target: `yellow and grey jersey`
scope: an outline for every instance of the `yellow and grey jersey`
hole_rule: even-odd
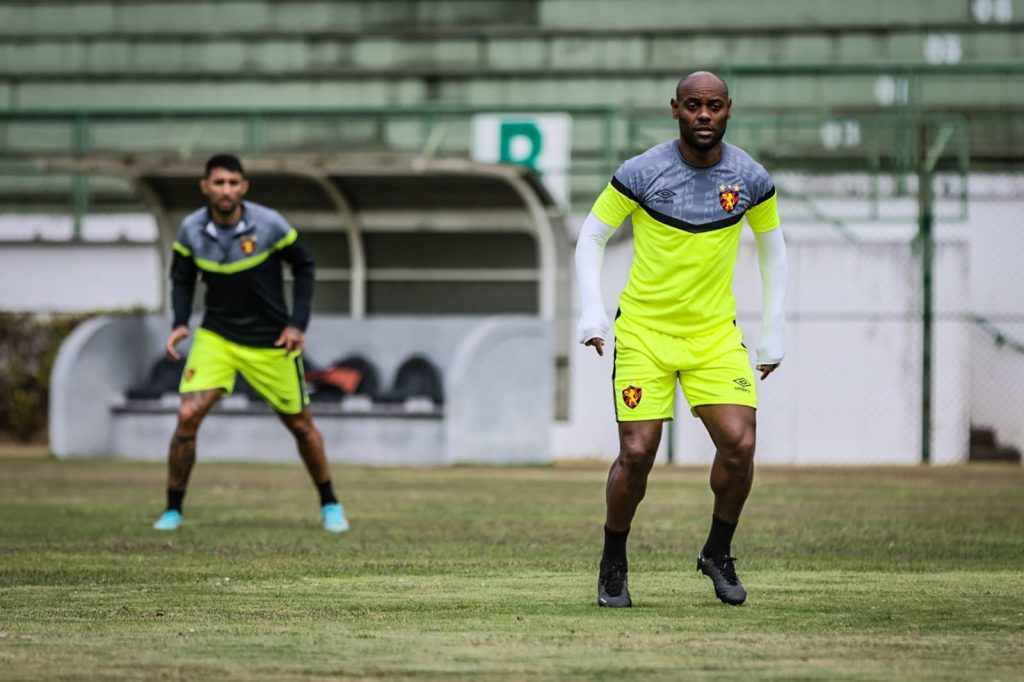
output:
[[[654,147],[622,164],[594,205],[593,212],[603,222],[618,227],[627,216],[632,215],[635,253],[627,284],[618,302],[623,315],[648,328],[679,337],[702,334],[735,319],[735,302],[731,289],[743,217],[755,232],[767,231],[780,226],[774,186],[768,173],[742,149],[723,143],[721,159],[714,166],[703,168],[690,166],[683,158],[676,139]]]
[[[183,220],[174,245],[174,258],[171,271],[174,326],[186,324],[190,313],[197,274],[206,283],[205,310],[202,326],[231,341],[253,347],[271,347],[287,324],[305,330],[309,319],[314,276],[314,259],[297,241],[297,233],[278,212],[247,200],[243,205],[243,216],[239,224],[231,227],[218,226],[212,219],[208,208],[197,210]],[[290,314],[284,298],[282,262],[290,264],[294,279],[294,303]]]

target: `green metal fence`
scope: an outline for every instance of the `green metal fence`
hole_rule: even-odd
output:
[[[36,172],[31,160],[52,155],[169,153],[184,156],[229,150],[241,153],[280,154],[313,151],[326,154],[382,151],[443,156],[468,156],[472,149],[472,118],[479,113],[522,113],[522,109],[440,106],[396,108],[336,108],[106,110],[70,112],[38,111],[0,112],[0,209],[7,211],[50,211],[63,206],[79,219],[87,211],[137,210],[129,189],[101,179],[45,177],[25,180]],[[895,178],[900,193],[906,193],[905,179],[915,172],[913,128],[920,119],[950,131],[953,154],[944,156],[940,170],[966,178],[970,167],[969,122],[961,115],[912,116],[906,113],[833,116],[825,114],[777,115],[753,114],[736,117],[730,124],[728,139],[750,151],[769,168],[829,173],[868,173],[873,179],[863,219],[884,219],[879,210],[880,180],[887,176]],[[566,113],[572,117],[571,159],[569,167],[571,210],[585,210],[620,162],[646,148],[679,134],[669,112],[657,115],[609,107],[531,107],[529,114]],[[960,204],[966,210],[965,193]]]

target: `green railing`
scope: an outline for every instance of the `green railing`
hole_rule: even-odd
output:
[[[575,209],[590,201],[622,160],[678,133],[667,109],[668,92],[664,103],[646,103],[641,111],[615,106],[495,106],[427,103],[413,106],[218,108],[157,108],[65,110],[42,109],[0,111],[0,177],[20,177],[33,171],[25,161],[45,154],[80,155],[98,152],[127,153],[161,152],[189,156],[224,150],[254,153],[385,151],[438,155],[467,156],[472,146],[471,119],[476,113],[566,113],[573,117],[572,158],[568,169]],[[861,172],[873,178],[866,219],[881,221],[879,179],[888,175],[894,178],[897,196],[907,192],[906,180],[915,172],[915,129],[923,122],[951,138],[935,170],[965,177],[973,163],[987,154],[1004,155],[1007,144],[1001,135],[992,133],[994,121],[1009,131],[1019,130],[1024,116],[1024,97],[1018,93],[1024,62],[942,64],[724,64],[718,70],[730,86],[738,111],[730,125],[729,140],[746,148],[773,170],[799,168],[820,173]],[[68,209],[78,217],[90,209],[92,195],[87,178],[77,177],[66,194]],[[677,74],[666,68],[643,70],[644,76],[670,79]],[[981,99],[989,108],[979,108],[970,94],[976,86],[993,97]],[[823,215],[812,205],[809,213],[833,225],[844,217]],[[18,209],[0,187],[0,210]],[[965,216],[967,183],[961,182],[960,217]],[[972,146],[981,138],[982,157],[972,158]],[[872,92],[872,84],[881,84],[883,92]]]
[[[46,155],[77,156],[102,152],[119,154],[154,152],[186,156],[230,150],[246,154],[314,152],[390,151],[443,156],[468,156],[472,148],[472,118],[479,113],[565,113],[573,117],[572,156],[568,172],[577,209],[591,201],[620,162],[650,146],[678,135],[677,125],[667,112],[655,115],[611,107],[486,107],[423,105],[411,107],[219,109],[99,109],[67,112],[46,110],[0,111],[0,175],[20,176],[29,171],[27,161]],[[905,190],[904,179],[914,172],[915,126],[925,120],[934,129],[948,130],[952,140],[939,168],[966,178],[970,162],[968,123],[963,117],[944,115],[913,116],[909,112],[898,114],[829,115],[823,114],[779,115],[751,114],[732,120],[727,139],[745,148],[771,168],[801,168],[826,172],[864,172],[872,177],[866,220],[879,220],[879,177],[890,173],[897,181],[897,195]],[[71,181],[69,208],[75,216],[82,216],[91,206],[88,178],[76,177]],[[966,210],[966,180],[962,185],[961,214]]]
[[[966,318],[973,323],[986,333],[998,347],[1005,347],[1019,354],[1024,355],[1024,342],[1010,335],[998,327],[990,319],[978,314],[969,314]]]
[[[32,170],[25,162],[44,156],[78,156],[97,153],[169,153],[184,156],[228,150],[244,154],[304,152],[343,153],[355,151],[392,152],[446,156],[469,156],[472,148],[472,118],[479,113],[569,114],[573,119],[575,153],[569,171],[577,175],[594,174],[606,180],[620,161],[623,110],[601,106],[553,107],[479,107],[437,104],[400,107],[294,107],[254,108],[97,109],[74,111],[34,110],[0,111],[0,175],[19,177]],[[69,206],[77,218],[90,208],[88,180],[80,176],[73,178]]]

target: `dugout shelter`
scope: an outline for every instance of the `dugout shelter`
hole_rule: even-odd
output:
[[[367,394],[313,402],[314,415],[328,443],[331,460],[383,464],[432,464],[461,461],[500,462],[541,462],[550,460],[550,432],[558,401],[565,401],[565,359],[570,341],[569,246],[562,213],[533,172],[523,167],[455,159],[393,154],[301,155],[243,157],[251,188],[247,198],[281,211],[317,260],[317,283],[306,354],[309,367],[323,369],[356,356],[374,365],[386,400]],[[168,156],[98,155],[44,160],[46,170],[130,179],[157,223],[165,310],[150,315],[102,317],[82,325],[63,345],[53,373],[50,422],[52,450],[60,457],[111,456],[163,459],[176,416],[177,399],[170,391],[157,398],[145,390],[169,328],[167,276],[172,245],[181,219],[206,201],[197,188],[205,159]],[[291,439],[266,407],[237,389],[206,419],[199,443],[203,458],[260,460],[293,459]],[[396,400],[394,390],[400,369],[419,356],[437,369],[442,387],[423,400]],[[197,288],[196,306],[202,305],[202,285]]]

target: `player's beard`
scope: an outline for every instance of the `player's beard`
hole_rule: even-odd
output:
[[[238,202],[232,201],[226,209],[222,207],[221,202],[212,202],[212,209],[216,215],[222,218],[230,218],[238,206]]]
[[[719,144],[723,138],[727,127],[727,119],[722,121],[721,126],[710,125],[701,127],[708,127],[712,129],[714,133],[711,137],[706,140],[700,139],[696,134],[696,130],[692,127],[688,126],[681,120],[679,127],[681,136],[688,146],[702,153],[709,151]]]

